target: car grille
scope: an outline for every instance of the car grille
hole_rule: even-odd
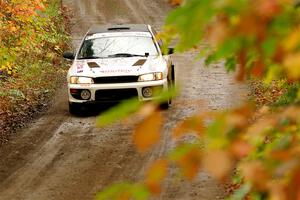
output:
[[[98,101],[120,101],[133,98],[136,97],[138,97],[138,93],[136,89],[115,89],[111,90],[109,89],[107,90],[97,90],[95,94],[95,100]]]
[[[101,77],[95,78],[93,79],[95,84],[99,84],[114,83],[124,83],[137,82],[138,80],[138,76],[113,76],[111,77]]]

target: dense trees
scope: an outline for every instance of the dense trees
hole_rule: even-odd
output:
[[[57,0],[0,0],[0,130],[0,145],[7,140],[8,135],[5,130],[10,130],[22,125],[22,121],[26,121],[31,112],[36,112],[36,107],[40,107],[45,104],[45,99],[52,94],[58,83],[64,75],[63,69],[58,67],[61,63],[61,53],[63,48],[66,47],[68,41],[62,14],[61,2]]]
[[[0,40],[1,38],[0,47],[0,75],[13,75],[19,70],[28,65],[28,60],[35,60],[47,57],[54,57],[52,50],[59,51],[61,38],[63,37],[58,31],[56,27],[56,23],[53,19],[53,10],[44,8],[50,2],[43,0],[29,0],[25,1],[17,0],[0,0]]]

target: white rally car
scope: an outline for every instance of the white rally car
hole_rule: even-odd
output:
[[[175,72],[169,55],[164,55],[161,49],[162,43],[155,38],[155,32],[150,25],[127,24],[123,25],[103,26],[98,26],[91,28],[85,36],[76,54],[69,52],[64,53],[64,58],[74,60],[72,65],[68,72],[68,83],[69,103],[70,113],[77,113],[81,106],[87,103],[108,102],[117,102],[132,98],[137,98],[142,101],[151,100],[160,96],[153,91],[167,91],[175,82]],[[163,107],[168,107],[172,100],[163,103]],[[170,48],[168,54],[172,54],[174,49]]]

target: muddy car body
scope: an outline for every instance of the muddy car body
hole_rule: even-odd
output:
[[[174,67],[169,55],[164,55],[161,49],[162,43],[155,38],[155,32],[150,25],[142,25],[129,24],[125,25],[103,26],[97,26],[90,29],[82,41],[79,49],[76,54],[68,53],[63,54],[65,58],[75,60],[69,70],[67,75],[68,85],[70,112],[77,110],[80,106],[87,103],[108,102],[117,102],[131,98],[137,98],[141,101],[151,100],[154,98],[159,98],[154,91],[167,91],[174,82]],[[165,107],[169,107],[170,101],[164,104]],[[172,53],[172,49],[170,49],[168,54]]]

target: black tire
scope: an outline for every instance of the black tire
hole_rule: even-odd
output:
[[[170,100],[169,98],[167,102],[164,102],[160,104],[160,108],[163,110],[166,110],[170,108],[168,107],[170,107],[172,102],[172,98],[170,98]],[[168,83],[168,87],[171,88],[173,83],[171,83],[173,82],[169,80]]]
[[[70,102],[69,103],[69,113],[73,115],[79,115],[77,114],[81,113],[82,106],[81,105],[81,104]]]
[[[164,110],[168,110],[170,106],[170,101],[169,101],[165,103],[161,103],[160,105],[160,109]]]
[[[173,64],[171,67],[171,73],[172,87],[175,87],[176,85],[175,71],[175,67]]]
[[[169,88],[174,89],[175,85],[175,67],[173,64],[171,67],[170,79],[169,77],[168,86]],[[164,110],[166,110],[171,106],[172,102],[172,98],[171,97],[168,101],[160,104],[160,108]]]

